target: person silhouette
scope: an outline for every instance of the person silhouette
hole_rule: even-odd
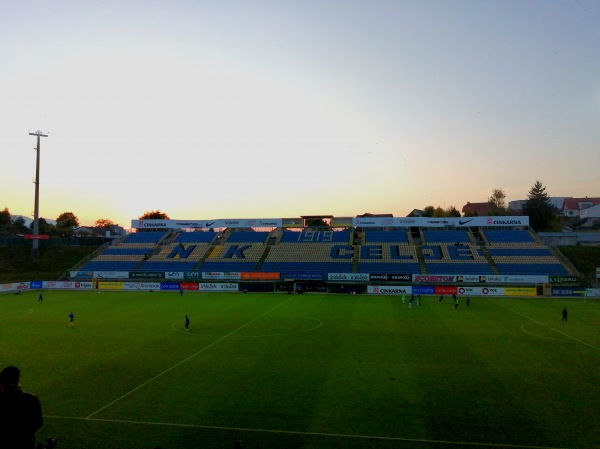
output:
[[[14,366],[7,366],[0,373],[0,448],[21,449],[35,449],[35,432],[41,428],[43,424],[41,405],[36,395],[23,391],[20,384],[20,370]]]

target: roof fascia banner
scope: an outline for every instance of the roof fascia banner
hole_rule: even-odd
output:
[[[442,217],[438,218],[434,217],[380,217],[354,218],[352,222],[354,227],[368,228],[369,227],[481,227],[514,226],[529,226],[529,216],[486,216],[484,217]]]
[[[138,229],[151,229],[162,230],[160,229],[203,228],[209,229],[212,228],[276,228],[282,226],[282,218],[261,218],[252,218],[250,219],[224,219],[202,220],[164,220],[160,219],[136,220],[131,220],[131,227]]]
[[[352,218],[352,226],[361,228],[378,227],[484,227],[513,226],[529,226],[529,216],[484,216],[482,217],[381,217]],[[138,220],[131,220],[131,227],[138,229],[154,229],[159,230],[164,229],[199,228],[203,229],[218,228],[277,228],[283,226],[283,218],[244,218],[242,219],[183,220],[162,220],[158,219]]]

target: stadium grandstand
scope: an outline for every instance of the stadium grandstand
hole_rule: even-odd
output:
[[[311,217],[280,219],[158,220],[132,220],[132,233],[103,247],[88,260],[81,263],[71,271],[71,278],[158,279],[242,279],[260,281],[354,281],[367,283],[371,280],[410,281],[423,277],[477,283],[481,279],[530,279],[532,284],[544,283],[543,276],[578,276],[577,271],[556,249],[543,243],[529,226],[528,217],[474,217],[466,218],[392,217]],[[318,218],[319,226],[314,226],[314,218]]]

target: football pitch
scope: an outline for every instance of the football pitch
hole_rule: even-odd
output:
[[[50,436],[58,440],[57,449],[150,449],[160,444],[166,449],[231,449],[239,439],[245,448],[378,449],[401,448],[600,448],[600,303],[596,300],[556,298],[473,298],[468,309],[463,301],[455,311],[452,301],[423,296],[420,307],[403,303],[401,297],[353,295],[227,293],[169,292],[94,292],[44,291],[44,302],[38,303],[38,292],[0,296],[0,364],[21,367],[23,388],[40,396],[45,424],[37,434],[38,442]],[[569,309],[568,323],[561,322],[561,311],[565,305]],[[75,314],[75,327],[68,327],[70,311]],[[185,314],[192,320],[188,332],[184,327]]]

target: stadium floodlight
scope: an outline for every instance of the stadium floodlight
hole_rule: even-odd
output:
[[[34,237],[32,240],[32,255],[37,256],[39,252],[39,239],[38,241],[39,233],[39,182],[40,160],[40,137],[48,137],[48,135],[43,133],[39,130],[34,133],[29,133],[29,135],[37,136],[37,145],[35,149],[37,154],[36,157],[36,177],[34,182],[35,186],[34,218],[33,225],[33,231]]]

